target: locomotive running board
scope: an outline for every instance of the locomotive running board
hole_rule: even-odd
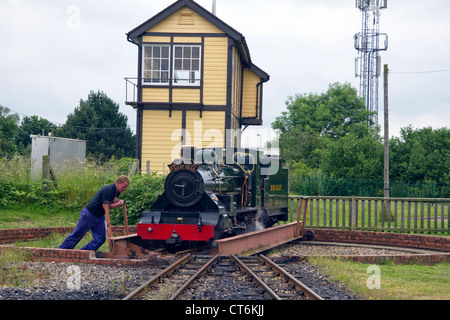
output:
[[[227,256],[232,255],[249,256],[261,251],[267,250],[285,243],[302,238],[301,236],[296,236],[298,222],[293,222],[293,223],[282,225],[259,231],[252,232],[247,234],[241,235],[234,237],[216,241],[218,248],[218,254]]]

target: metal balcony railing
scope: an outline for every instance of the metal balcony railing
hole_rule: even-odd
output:
[[[126,99],[125,103],[128,105],[132,106],[136,106],[138,102],[137,96],[138,90],[137,92],[138,88],[137,82],[138,84],[138,79],[136,78],[125,78],[126,84]]]
[[[193,77],[187,78],[179,78],[177,77],[173,79],[169,78],[170,79],[164,78],[159,79],[155,78],[149,79],[146,78],[142,79],[144,86],[150,86],[154,85],[165,86],[169,87],[170,82],[173,86],[180,87],[184,87],[188,86],[195,87],[200,87],[202,83],[202,79],[197,78]],[[138,78],[125,77],[126,85],[126,104],[135,107],[138,103]]]

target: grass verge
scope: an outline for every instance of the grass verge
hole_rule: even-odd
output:
[[[72,210],[58,210],[57,212],[46,209],[33,207],[25,207],[18,209],[0,209],[0,229],[25,228],[37,228],[60,227],[66,227],[75,226],[79,218],[79,212],[75,212]]]
[[[0,229],[25,228],[39,228],[62,227],[71,227],[76,226],[79,218],[79,212],[64,210],[56,212],[52,212],[45,209],[37,209],[33,207],[26,207],[19,209],[0,209]],[[16,241],[15,245],[21,247],[52,248],[58,248],[60,244],[64,241],[68,234],[54,234],[41,239],[30,241]],[[89,231],[86,236],[78,243],[75,249],[80,249],[85,245],[92,240],[92,235]],[[105,244],[98,250],[108,252],[109,249],[106,241]]]
[[[58,248],[65,239],[70,233],[64,234],[58,234],[54,233],[47,237],[35,240],[29,241],[16,241],[14,246],[21,247],[44,248]],[[79,250],[87,244],[93,239],[92,235],[89,231],[84,238],[80,240],[80,241],[73,250]],[[105,242],[99,249],[98,251],[109,252],[109,248],[106,240]]]
[[[450,300],[450,263],[443,263],[431,266],[426,266],[414,264],[404,265],[397,265],[391,262],[386,262],[371,268],[372,265],[346,261],[339,259],[336,260],[322,257],[309,257],[308,262],[319,267],[322,272],[332,276],[335,280],[343,283],[359,297],[364,300]],[[380,289],[373,288],[376,284],[380,284]]]

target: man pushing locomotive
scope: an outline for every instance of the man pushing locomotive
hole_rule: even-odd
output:
[[[165,247],[170,251],[201,246],[221,239],[255,231],[260,227],[269,228],[278,222],[288,220],[288,179],[289,173],[282,160],[276,156],[264,155],[262,151],[246,149],[198,149],[190,146],[184,148],[181,158],[175,160],[169,165],[170,171],[165,181],[164,191],[146,212],[142,212],[141,219],[137,226],[137,234],[132,235],[127,232],[127,237],[112,238],[110,227],[105,227],[109,210],[120,206],[124,207],[125,228],[127,223],[124,201],[118,200],[119,194],[126,190],[130,182],[126,176],[119,177],[116,183],[102,187],[80,214],[80,218],[75,229],[61,244],[60,249],[73,249],[88,231],[92,231],[93,240],[81,249],[97,251],[105,241],[107,230],[110,240],[110,253],[117,255],[139,255],[137,247],[150,250],[154,248]],[[118,242],[128,242],[125,246]]]
[[[73,249],[88,231],[92,231],[93,239],[80,250],[90,250],[97,251],[102,246],[106,239],[105,212],[103,205],[108,204],[110,210],[119,207],[124,206],[125,202],[118,199],[121,193],[125,191],[131,182],[127,176],[120,176],[114,184],[107,185],[101,188],[97,193],[81,212],[79,220],[74,230],[63,242],[59,247],[59,249]]]

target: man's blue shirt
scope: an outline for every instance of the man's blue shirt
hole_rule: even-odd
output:
[[[96,216],[100,217],[105,215],[105,210],[104,212],[103,204],[108,203],[112,203],[115,197],[119,197],[120,193],[116,191],[116,184],[110,184],[112,185],[107,185],[101,188],[88,204],[86,207],[90,212]]]

